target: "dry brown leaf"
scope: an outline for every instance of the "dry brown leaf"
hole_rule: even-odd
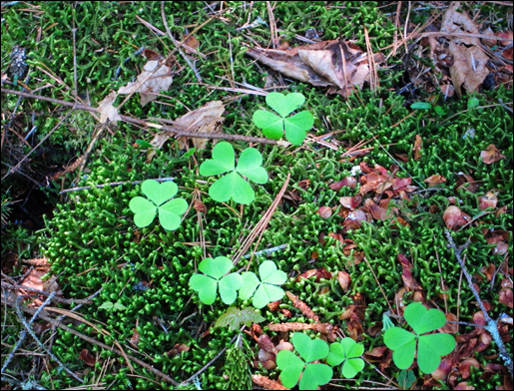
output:
[[[221,101],[211,101],[201,107],[186,114],[175,120],[173,126],[177,132],[183,131],[203,133],[220,133],[222,124],[225,118],[222,115],[224,111],[224,107]],[[173,136],[173,132],[165,132],[155,135],[150,144],[159,150],[169,138]],[[207,141],[205,138],[192,138],[193,144],[196,149],[205,149]],[[178,137],[178,145],[180,149],[185,149],[187,145],[187,137]],[[155,154],[155,150],[150,150],[147,156],[147,161],[150,161]]]
[[[267,377],[260,375],[252,375],[252,381],[257,385],[269,390],[289,390],[289,388],[284,387],[281,383],[274,380],[272,380]]]
[[[348,97],[356,86],[359,90],[368,79],[370,73],[367,54],[363,53],[356,45],[339,40],[319,42],[311,45],[300,46],[285,50],[250,48],[247,54],[275,70],[285,75],[316,86],[331,87],[328,92],[342,95]],[[384,61],[383,53],[373,55],[374,62],[378,64]]]
[[[453,63],[450,67],[450,75],[458,96],[462,96],[461,86],[468,92],[475,92],[484,81],[490,72],[487,68],[488,57],[481,48],[479,38],[448,35],[450,41],[448,50],[453,59]],[[478,27],[467,15],[457,12],[462,2],[457,1],[453,1],[444,15],[441,28],[441,32],[452,33],[463,33],[480,34]]]
[[[425,179],[424,182],[430,185],[431,186],[439,184],[446,182],[446,178],[442,176],[439,174],[435,174]]]
[[[115,101],[118,94],[116,92],[112,92],[104,99],[99,103],[98,107],[100,114],[100,123],[105,123],[108,119],[115,124],[119,120],[121,120],[117,108],[113,106],[114,101]]]
[[[422,143],[422,139],[420,135],[418,133],[415,138],[415,142],[413,148],[414,156],[414,160],[419,160],[421,156]]]
[[[494,144],[490,144],[486,149],[485,151],[481,151],[480,157],[481,157],[483,162],[486,164],[491,164],[500,160],[506,158],[496,147]]]
[[[447,208],[443,214],[443,219],[448,229],[453,230],[468,223],[471,219],[469,215],[461,211],[459,207],[452,205]]]
[[[173,79],[171,75],[171,69],[167,66],[158,61],[149,61],[143,66],[143,71],[137,78],[137,82],[130,82],[125,86],[121,87],[118,91],[119,94],[128,94],[138,92],[141,97],[141,106],[144,106],[157,98],[157,94],[162,90],[167,91],[172,83]]]
[[[221,116],[225,111],[222,101],[211,101],[201,107],[182,116],[175,120],[175,125],[179,126],[182,131],[205,133],[221,133],[221,126],[225,118]],[[193,144],[196,149],[205,149],[208,139],[202,138],[192,138]],[[178,145],[180,149],[186,148],[187,142],[187,137],[180,137],[178,140]]]
[[[94,356],[86,349],[82,349],[81,353],[78,358],[83,361],[86,365],[93,367],[95,366],[96,360]]]
[[[490,207],[494,209],[495,209],[497,205],[498,199],[495,193],[491,191],[488,192],[488,193],[480,197],[479,198],[479,210],[483,210]]]

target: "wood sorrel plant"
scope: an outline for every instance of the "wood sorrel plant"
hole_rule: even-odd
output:
[[[199,171],[201,175],[206,176],[216,175],[231,171],[230,173],[218,180],[209,187],[209,194],[214,201],[223,202],[233,199],[236,203],[249,204],[255,199],[255,194],[253,188],[241,177],[243,176],[259,184],[265,184],[268,180],[268,175],[266,171],[262,166],[262,156],[259,151],[254,148],[247,148],[241,153],[236,167],[235,160],[234,150],[231,144],[227,142],[219,142],[213,149],[212,154],[212,158],[202,163]]]
[[[159,221],[163,228],[167,230],[175,230],[180,226],[181,220],[181,216],[187,209],[187,203],[183,198],[171,199],[177,194],[178,188],[174,182],[166,182],[160,183],[155,180],[145,180],[141,186],[142,191],[148,198],[137,196],[132,199],[129,204],[131,211],[135,214],[134,219],[135,224],[140,228],[146,227],[151,224],[158,212],[159,217]]]
[[[314,123],[314,119],[311,113],[307,111],[302,111],[290,117],[288,116],[305,102],[305,97],[300,93],[292,93],[285,95],[275,92],[271,92],[266,97],[266,102],[271,108],[277,112],[280,116],[263,110],[257,110],[253,116],[253,121],[258,128],[262,129],[265,136],[272,139],[279,139],[283,136],[284,132],[288,141],[295,145],[300,145],[304,140],[306,136],[306,132],[311,129]]]
[[[417,302],[413,302],[406,307],[404,313],[404,318],[414,331],[414,334],[399,327],[388,328],[384,335],[384,342],[387,347],[393,351],[393,360],[396,366],[400,369],[405,369],[409,368],[414,360],[417,344],[417,357],[418,365],[421,371],[428,374],[434,372],[438,367],[441,361],[441,357],[450,353],[455,347],[456,343],[455,339],[452,335],[445,333],[441,333],[422,335],[422,334],[433,331],[445,325],[446,319],[444,314],[441,310],[433,309],[427,310],[423,305]]]

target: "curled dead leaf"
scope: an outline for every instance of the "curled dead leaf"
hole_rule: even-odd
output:
[[[403,271],[402,272],[402,278],[405,287],[407,291],[414,291],[421,290],[421,286],[412,276],[411,271],[413,266],[403,254],[397,254],[398,260],[402,266]]]
[[[512,309],[513,307],[513,293],[512,289],[508,288],[504,288],[500,290],[499,295],[499,301],[502,305],[503,304]]]
[[[285,75],[316,86],[331,87],[328,92],[335,93],[348,97],[355,87],[361,89],[364,82],[369,81],[370,72],[368,55],[364,53],[356,46],[343,40],[322,41],[311,45],[300,46],[285,50],[254,48],[248,49],[247,54],[260,62]],[[376,65],[383,62],[385,58],[382,53],[373,54],[373,60]]]
[[[171,75],[171,69],[167,66],[158,61],[148,61],[143,68],[143,72],[137,77],[137,81],[133,82],[129,82],[126,86],[121,87],[118,91],[119,94],[130,94],[136,92],[140,94],[141,100],[141,106],[144,106],[158,97],[155,95],[161,91],[167,91],[172,83],[173,79]]]
[[[348,272],[343,271],[339,271],[337,274],[336,278],[344,292],[347,292],[350,286],[351,282],[351,277]]]
[[[491,164],[500,160],[506,158],[496,147],[494,144],[490,144],[486,149],[486,150],[481,152],[480,156],[484,164]]]
[[[332,216],[332,210],[330,207],[326,206],[323,206],[319,208],[316,213],[320,215],[321,217],[326,219]]]
[[[356,194],[358,195],[352,197],[348,196],[342,197],[339,200],[340,204],[345,208],[350,210],[354,210],[355,209],[361,204],[362,200],[362,196],[360,194]]]
[[[350,176],[347,176],[341,180],[333,183],[329,185],[329,186],[332,190],[337,191],[346,186],[347,187],[352,188],[352,189],[356,187],[357,181],[354,177]]]
[[[425,179],[424,182],[432,186],[446,182],[446,178],[442,176],[439,174],[435,174]]]
[[[459,207],[452,205],[447,208],[443,214],[443,219],[447,228],[453,230],[466,224],[471,220],[470,216],[463,212],[461,210]]]
[[[479,30],[477,24],[465,14],[456,11],[460,6],[460,2],[451,2],[449,7],[443,17],[440,31],[448,34],[449,43],[448,52],[453,58],[453,62],[450,68],[450,75],[458,96],[462,96],[462,88],[471,93],[477,90],[479,86],[483,83],[490,71],[487,67],[488,57],[481,48],[481,44],[479,39],[473,36],[473,34],[479,34]],[[461,33],[459,36],[451,35],[453,33]]]
[[[119,120],[121,120],[121,118],[116,107],[113,106],[114,101],[115,101],[118,94],[114,91],[111,93],[99,103],[98,108],[100,115],[100,123],[106,123],[108,119],[115,124]]]

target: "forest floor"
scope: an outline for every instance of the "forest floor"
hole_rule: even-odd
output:
[[[512,4],[500,1],[454,2],[265,1],[181,2],[33,2],[2,2],[2,169],[2,389],[26,388],[49,389],[237,389],[294,387],[307,388],[460,389],[512,389],[512,219],[513,215]]]

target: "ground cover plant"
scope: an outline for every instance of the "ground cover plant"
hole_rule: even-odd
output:
[[[512,387],[512,181],[512,6],[482,2],[405,3],[365,2],[131,2],[77,3],[41,2],[2,4],[2,292],[2,387],[147,389],[354,388],[386,386],[401,389],[507,389]]]

